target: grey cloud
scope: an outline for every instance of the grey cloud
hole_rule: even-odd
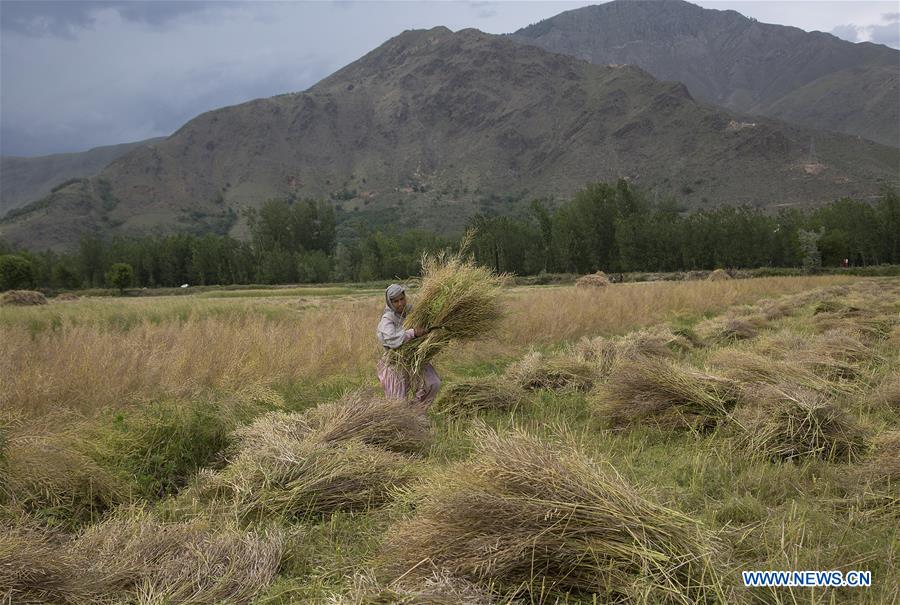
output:
[[[857,42],[860,40],[857,26],[850,24],[843,24],[845,25],[840,25],[834,28],[830,33],[844,40],[852,42]]]
[[[205,1],[185,2],[164,0],[154,1],[147,0],[127,2],[91,1],[53,1],[37,0],[31,1],[3,0],[3,9],[0,13],[0,29],[28,36],[55,36],[71,38],[80,30],[93,28],[96,20],[94,15],[100,10],[113,9],[125,20],[157,27],[163,26],[172,20],[181,16],[202,11],[212,7],[214,3]]]
[[[889,23],[867,25],[847,24],[839,25],[831,31],[833,35],[852,42],[870,41],[877,44],[881,44],[895,48],[900,47],[900,13],[884,13],[881,18]]]
[[[238,104],[253,99],[304,90],[333,71],[333,67],[328,61],[314,57],[307,57],[289,68],[279,65],[251,72],[235,73],[232,65],[225,63],[213,64],[189,70],[166,81],[164,87],[135,90],[107,102],[97,100],[88,112],[84,103],[72,104],[68,108],[50,104],[45,107],[35,107],[44,116],[54,116],[45,123],[25,125],[21,120],[5,120],[0,135],[0,155],[29,156],[85,150],[94,147],[169,135],[200,114],[215,108]],[[170,90],[179,90],[179,95],[171,95]]]
[[[874,25],[869,27],[869,31],[871,36],[871,41],[878,44],[882,44],[896,48],[900,47],[900,18],[892,23],[884,25]]]

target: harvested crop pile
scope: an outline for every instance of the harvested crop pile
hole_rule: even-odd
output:
[[[602,287],[609,286],[611,282],[606,274],[601,271],[594,272],[596,273],[584,275],[576,280],[575,286],[579,288]]]
[[[414,339],[397,348],[389,351],[389,363],[412,376],[420,375],[423,367],[453,341],[463,342],[481,338],[497,327],[502,317],[501,299],[503,276],[495,274],[489,269],[479,265],[461,253],[432,255],[427,253],[423,255],[421,284],[415,304],[404,322],[405,328],[424,327],[435,328],[423,337]]]
[[[742,387],[753,387],[763,384],[773,385],[787,383],[824,393],[833,393],[842,391],[837,385],[819,376],[801,365],[785,360],[777,360],[746,350],[739,350],[732,348],[724,348],[714,352],[709,360],[710,365],[721,369],[724,376],[740,382]]]
[[[733,279],[726,271],[722,269],[715,269],[705,278],[709,281],[721,281]]]
[[[880,481],[894,483],[900,482],[900,430],[893,430],[884,432],[876,436],[873,441],[871,454],[860,470],[860,474],[863,478],[873,481]]]
[[[79,427],[69,415],[50,415],[42,422],[12,429],[3,440],[3,451],[0,457],[0,500],[26,511],[41,511],[52,516],[60,523],[75,525],[86,522],[127,497],[126,491],[118,479],[95,462],[87,453],[89,446],[79,435]],[[55,421],[74,423],[67,426],[51,427]]]
[[[740,395],[739,385],[735,381],[719,376],[699,371],[689,366],[660,359],[647,358],[623,364],[615,369],[609,380],[600,390],[597,398],[598,406],[597,412],[614,428],[649,420],[661,426],[697,429],[710,428],[727,415],[737,402]]]
[[[884,406],[895,411],[900,412],[900,371],[895,371],[884,379],[871,395],[871,400],[876,403]]]
[[[600,336],[592,338],[583,337],[569,349],[575,357],[595,364],[601,377],[607,377],[616,364],[625,361],[632,361],[644,357],[672,357],[676,351],[687,351],[694,348],[694,344],[690,339],[663,326],[640,330],[615,338],[608,338]]]
[[[326,515],[337,511],[357,511],[381,505],[388,501],[391,489],[406,484],[413,477],[413,463],[407,457],[353,440],[328,444],[296,439],[292,436],[274,436],[264,444],[247,444],[230,464],[217,473],[206,473],[182,498],[192,498],[208,503],[210,510],[226,512],[244,520],[260,520],[275,518],[298,520],[308,516]]]
[[[826,332],[836,330],[846,331],[858,334],[860,338],[870,341],[882,340],[889,336],[893,328],[897,323],[897,317],[890,315],[867,312],[856,315],[847,316],[836,313],[825,313],[814,316],[812,322],[814,328],[820,332]]]
[[[428,450],[432,437],[427,419],[416,411],[405,401],[385,398],[364,390],[349,392],[336,402],[322,404],[301,413],[272,412],[259,418],[251,424],[234,432],[240,446],[244,450],[261,447],[273,440],[277,443],[282,443],[286,440],[305,440],[324,444],[341,442],[353,439],[391,451],[405,453],[423,453]]]
[[[52,534],[41,530],[0,524],[0,602],[7,604],[35,605],[42,604],[83,604],[95,602],[98,594],[102,588],[97,579],[83,572],[75,559],[64,551]]]
[[[793,460],[811,457],[834,462],[854,462],[867,448],[865,433],[855,420],[836,406],[822,394],[790,386],[762,388],[757,395],[757,402],[737,410],[732,417],[738,432],[738,444],[753,454],[774,460]]]
[[[162,523],[140,513],[135,516],[109,520],[88,529],[70,548],[73,555],[87,564],[87,573],[101,579],[110,596],[133,599],[139,603],[185,603],[206,604],[231,603],[240,604],[249,603],[269,585],[280,565],[284,541],[280,533],[270,530],[260,534],[230,528],[215,527],[201,520],[179,523]]]
[[[503,376],[522,388],[529,390],[546,389],[559,392],[584,391],[590,390],[597,379],[597,370],[594,364],[579,359],[571,355],[545,355],[539,352],[532,352],[510,366]]]
[[[703,340],[714,343],[728,343],[743,340],[751,339],[757,336],[759,329],[767,323],[762,315],[755,315],[742,317],[728,316],[712,318],[699,323],[696,327],[697,333]]]
[[[43,305],[47,304],[47,299],[41,292],[25,290],[11,290],[0,295],[0,305],[19,306],[24,306]]]
[[[456,416],[468,414],[484,410],[494,410],[507,411],[516,409],[525,399],[522,389],[517,385],[495,377],[488,377],[465,380],[448,384],[443,387],[441,394],[435,404],[435,408],[439,413]]]
[[[468,581],[451,577],[446,574],[435,574],[419,582],[421,586],[405,587],[402,582],[398,585],[380,586],[376,578],[369,575],[361,575],[354,578],[353,587],[348,595],[333,597],[328,601],[329,605],[492,605],[496,602],[489,592]]]
[[[435,568],[506,594],[552,603],[555,597],[572,596],[592,602],[698,603],[725,599],[716,543],[698,522],[677,511],[656,504],[629,485],[609,466],[601,465],[571,447],[547,444],[519,432],[503,437],[483,427],[476,432],[476,453],[467,461],[456,464],[414,489],[415,516],[389,529],[379,561],[386,578],[427,578]]]
[[[877,352],[870,346],[861,341],[854,333],[843,330],[833,330],[811,337],[794,332],[779,332],[761,340],[756,347],[757,352],[765,356],[779,360],[786,360],[799,365],[826,379],[839,382],[856,380],[864,374],[870,364],[883,361]]]

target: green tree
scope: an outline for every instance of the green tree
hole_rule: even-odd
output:
[[[125,288],[130,287],[134,279],[134,269],[130,264],[124,263],[114,263],[106,274],[106,279],[109,285],[119,289],[120,294],[124,294]]]
[[[0,256],[0,290],[5,290],[27,288],[31,288],[35,286],[35,281],[36,277],[34,264],[23,256],[10,254]]]

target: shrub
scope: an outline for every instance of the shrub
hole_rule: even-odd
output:
[[[10,290],[35,287],[35,272],[34,265],[26,258],[18,255],[10,254],[0,255],[0,290]]]
[[[131,478],[137,486],[137,495],[150,499],[157,499],[173,493],[188,483],[189,478],[201,468],[212,465],[230,442],[229,435],[240,419],[222,412],[214,401],[174,401],[166,400],[145,404],[105,417],[89,431],[91,438],[101,444],[100,459],[105,467],[115,469]]]
[[[134,278],[134,271],[132,265],[125,263],[114,263],[106,274],[106,280],[110,286],[119,289],[120,294],[124,294],[124,290],[132,285]]]

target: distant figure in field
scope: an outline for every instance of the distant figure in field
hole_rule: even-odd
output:
[[[411,339],[420,337],[428,333],[428,329],[424,327],[404,329],[403,322],[413,306],[407,302],[404,286],[397,284],[392,284],[386,289],[385,296],[386,305],[376,331],[378,340],[385,350],[395,349]],[[403,370],[390,365],[386,353],[378,363],[377,370],[378,377],[388,398],[406,399],[412,378]],[[424,410],[434,401],[441,383],[440,379],[431,364],[426,364],[420,377],[415,377],[418,388],[414,394],[414,402]]]

